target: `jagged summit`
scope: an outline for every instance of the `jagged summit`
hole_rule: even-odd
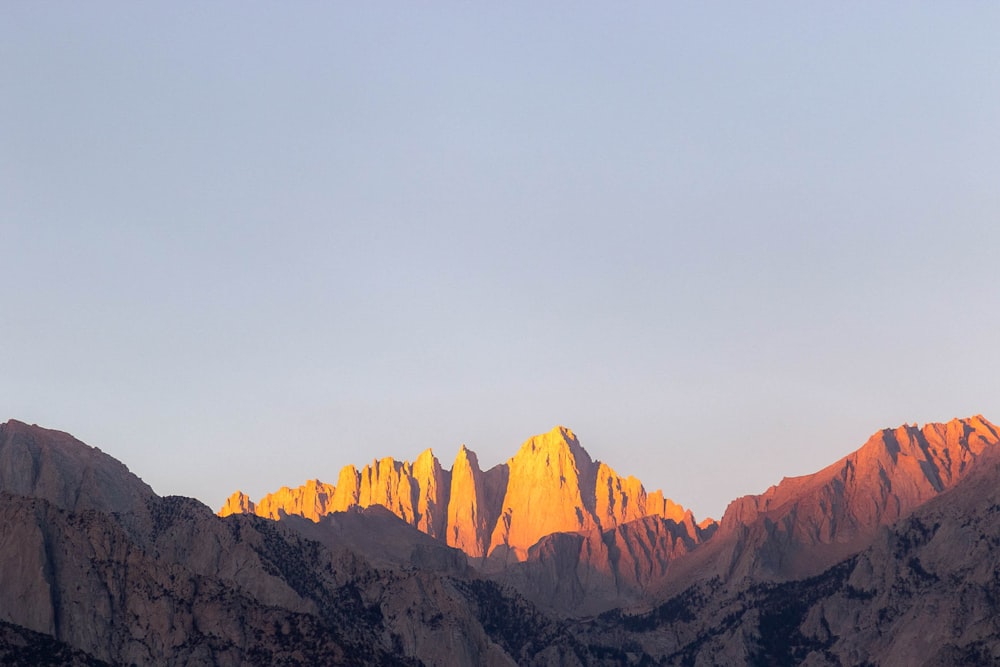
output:
[[[531,437],[523,444],[515,455],[508,461],[508,465],[516,459],[524,460],[534,458],[539,460],[542,456],[547,460],[562,457],[564,461],[572,463],[578,474],[583,475],[590,473],[597,463],[583,447],[572,430],[564,426],[556,426],[548,432]]]
[[[308,483],[296,489],[283,488],[255,503],[238,492],[228,499],[219,514],[250,513],[277,519],[283,514],[303,516],[315,520],[324,515],[358,506],[382,505],[411,525],[476,559],[487,558],[504,563],[526,560],[530,547],[547,535],[559,532],[586,533],[608,529],[649,516],[658,516],[680,522],[687,520],[695,530],[690,512],[657,492],[648,495],[638,478],[623,478],[605,464],[591,458],[570,428],[559,426],[528,439],[509,460],[483,472],[475,452],[462,444],[450,471],[443,468],[431,449],[424,450],[412,463],[389,458],[375,459],[359,471],[351,465],[342,469],[336,486]]]
[[[219,516],[223,517],[235,514],[256,514],[256,505],[247,494],[240,490],[237,490],[227,498],[219,512]]]
[[[518,561],[526,560],[528,549],[544,536],[555,532],[591,532],[601,525],[594,514],[595,500],[596,466],[570,430],[560,426],[544,434],[531,437],[507,463],[509,479],[501,505],[501,517],[493,531],[489,550],[491,554],[498,551],[502,554],[509,552]]]

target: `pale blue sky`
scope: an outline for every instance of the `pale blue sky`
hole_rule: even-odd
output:
[[[590,453],[703,515],[719,516],[729,499],[834,462],[881,427],[981,413],[1000,422],[1000,278],[1000,6],[993,3],[545,3],[5,3],[0,6],[0,415],[69,431],[124,461],[160,493],[192,495],[215,507],[237,487],[255,496],[316,477],[333,482],[341,466],[387,455],[410,459],[431,446],[448,468],[463,442],[488,466],[504,461],[529,436],[561,423],[573,428]]]

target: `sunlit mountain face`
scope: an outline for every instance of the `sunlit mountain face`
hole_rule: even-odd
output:
[[[538,664],[618,665],[623,664],[991,664],[1000,659],[1000,512],[1000,429],[979,416],[943,423],[881,430],[855,451],[814,474],[786,479],[763,493],[734,500],[720,521],[696,521],[691,512],[589,456],[571,430],[561,427],[528,439],[508,461],[483,472],[474,453],[462,446],[450,471],[427,449],[411,463],[385,458],[342,470],[335,485],[313,480],[254,501],[237,491],[217,515],[194,499],[158,496],[120,462],[62,432],[10,421],[0,428],[0,658],[14,664]]]
[[[313,479],[294,489],[285,487],[254,502],[239,490],[231,495],[219,512],[220,517],[242,512],[279,520],[284,515],[296,515],[315,520],[325,515],[358,507],[381,505],[412,526],[463,551],[472,558],[502,563],[527,561],[530,548],[543,537],[556,533],[598,533],[647,517],[658,517],[683,526],[692,539],[699,540],[717,525],[711,519],[696,524],[693,514],[658,491],[649,494],[637,478],[619,476],[608,464],[592,460],[571,430],[559,426],[547,433],[530,438],[509,461],[482,472],[475,453],[462,446],[451,470],[444,470],[429,448],[411,462],[384,458],[358,469],[349,465],[341,471],[336,487]]]

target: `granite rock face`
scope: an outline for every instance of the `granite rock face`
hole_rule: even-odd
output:
[[[480,559],[487,554],[492,529],[499,517],[499,495],[506,482],[508,472],[506,466],[499,466],[486,474],[480,469],[477,455],[462,445],[452,469],[446,528],[446,540],[448,545],[462,550],[474,559]]]

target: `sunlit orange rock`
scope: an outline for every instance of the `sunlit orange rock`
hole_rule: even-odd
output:
[[[318,480],[309,480],[303,485],[295,488],[283,487],[277,491],[266,495],[257,502],[251,512],[266,518],[279,519],[282,512],[305,517],[315,521],[333,510],[330,505],[334,492],[334,487]]]
[[[238,490],[231,495],[226,501],[222,508],[218,513],[219,517],[224,517],[235,514],[255,514],[255,504],[248,495]]]
[[[362,469],[358,477],[360,481],[356,504],[361,507],[382,505],[408,523],[434,537],[443,537],[447,518],[447,501],[449,489],[449,474],[442,469],[438,460],[428,448],[412,464],[405,461],[401,462],[389,457],[374,461]],[[338,506],[338,512],[347,508]]]
[[[573,432],[564,427],[558,427],[549,432],[529,439],[508,462],[509,479],[501,507],[501,514],[492,534],[489,550],[491,555],[499,549],[498,555],[506,560],[508,555],[519,561],[525,560],[529,548],[545,535],[557,532],[590,532],[599,526],[593,514],[593,496],[585,493],[584,489],[593,489],[598,468],[579,444]],[[585,504],[587,494],[590,502]]]
[[[620,476],[608,465],[592,460],[570,429],[559,427],[529,439],[509,461],[483,472],[474,452],[462,445],[451,471],[443,469],[431,450],[425,450],[411,463],[388,457],[374,460],[360,470],[351,465],[342,468],[335,487],[315,480],[295,489],[283,488],[255,502],[239,491],[229,498],[219,514],[252,513],[277,520],[283,513],[317,520],[326,514],[380,505],[423,532],[460,549],[474,559],[489,557],[501,563],[526,560],[529,548],[549,533],[566,532],[590,535],[647,517],[660,517],[683,525],[696,540],[714,521],[698,528],[691,513],[658,492],[647,493],[638,478]],[[601,552],[595,541],[588,567],[593,567]]]
[[[416,496],[415,519],[414,525],[423,532],[433,537],[444,538],[448,514],[448,504],[450,489],[450,474],[442,468],[439,461],[433,454],[432,449],[427,449],[418,456],[410,469],[412,479],[411,492]]]
[[[622,478],[606,464],[600,463],[598,467],[595,492],[595,505],[597,518],[602,526],[612,527],[618,524],[640,518],[646,514],[646,493],[640,481],[632,476]]]
[[[341,469],[330,506],[331,511],[345,511],[359,504],[360,494],[360,474],[354,465],[348,465]]]
[[[376,504],[382,505],[408,523],[415,524],[415,516],[411,480],[406,464],[388,456],[365,466],[361,471],[361,479],[359,505],[365,507]]]
[[[598,467],[595,496],[596,517],[605,530],[620,524],[634,521],[647,516],[657,516],[681,523],[688,512],[685,508],[669,499],[664,498],[662,491],[658,490],[648,494],[640,481],[633,476],[623,478],[607,465],[599,462]]]
[[[478,558],[485,555],[492,525],[488,517],[486,487],[476,454],[462,445],[459,451],[451,471],[450,503],[448,503],[446,540],[448,545],[461,549],[471,557]]]

